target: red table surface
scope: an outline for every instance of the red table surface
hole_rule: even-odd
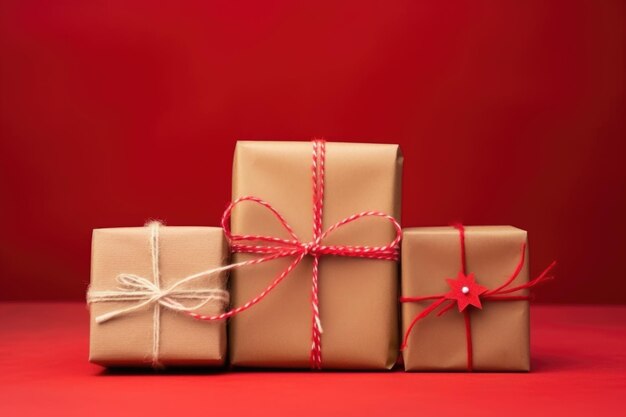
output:
[[[311,416],[339,415],[345,416],[394,415],[428,416],[443,415],[484,416],[498,414],[531,416],[544,415],[623,415],[626,396],[626,306],[533,306],[532,337],[533,372],[527,374],[487,373],[405,373],[399,370],[391,372],[284,372],[248,371],[176,373],[157,375],[152,372],[109,372],[87,362],[88,336],[88,311],[82,303],[2,303],[0,307],[0,416],[49,415],[123,416],[156,415],[197,416],[212,415],[236,416],[245,414]]]

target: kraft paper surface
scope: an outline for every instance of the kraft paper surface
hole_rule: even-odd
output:
[[[319,289],[322,333],[322,360],[324,369],[389,369],[396,361],[398,349],[398,264],[392,261],[323,256],[320,261]],[[290,275],[259,304],[232,319],[229,329],[231,363],[240,366],[309,368],[312,326],[311,289],[312,260],[307,256]],[[312,144],[308,142],[261,142],[239,141],[236,148],[233,172],[233,199],[250,194],[269,202],[282,214],[301,240],[310,242],[313,227],[311,166],[312,162]],[[326,143],[326,167],[323,223],[324,229],[344,218],[363,211],[376,210],[390,214],[400,221],[400,206],[402,158],[398,145],[343,143]],[[260,293],[294,259],[286,258],[234,271],[231,277],[231,297],[233,306],[239,306]],[[365,218],[343,227],[325,239],[324,244],[381,245],[390,243],[396,235],[391,224],[380,218]],[[231,222],[233,233],[289,237],[268,211],[256,205],[243,203],[234,210]],[[235,261],[247,260],[258,255],[236,254]]]
[[[223,321],[213,322],[198,321],[184,314],[151,304],[141,309],[99,324],[93,320],[98,315],[125,307],[136,301],[97,302],[90,305],[91,318],[90,331],[90,361],[107,366],[150,366],[152,361],[153,313],[154,308],[161,308],[159,360],[163,365],[221,365],[224,361],[226,350],[226,325]],[[160,257],[161,287],[168,287],[184,277],[224,265],[228,262],[228,249],[221,229],[210,227],[175,227],[161,226],[160,231]],[[115,290],[119,285],[116,280],[118,274],[129,273],[152,279],[150,240],[150,232],[148,227],[97,229],[93,231],[92,252],[91,289],[96,291]],[[180,289],[211,288],[225,289],[226,278],[223,273],[184,284]],[[210,302],[205,306],[195,311],[204,314],[222,313],[224,307],[216,302]]]
[[[530,366],[529,349],[529,301],[483,301],[481,311],[470,305],[473,354],[473,371],[528,371]],[[450,291],[445,278],[456,278],[460,268],[461,251],[459,231],[452,227],[426,227],[404,229],[402,247],[402,295],[415,297],[441,294]],[[463,314],[456,308],[438,317],[436,312],[419,321],[414,328],[408,341],[408,346],[403,352],[405,370],[467,370],[466,334]],[[471,226],[465,228],[467,273],[475,272],[476,282],[490,289],[497,288],[512,274],[520,260],[522,244],[527,240],[527,232],[510,226]],[[404,333],[412,319],[433,301],[402,303],[402,327]],[[522,270],[511,286],[521,285],[529,281],[527,246],[526,255]],[[513,295],[527,295],[526,289]]]

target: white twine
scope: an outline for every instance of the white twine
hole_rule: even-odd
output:
[[[161,288],[159,263],[160,257],[159,232],[161,223],[155,220],[146,225],[150,228],[150,238],[152,269],[153,281],[137,275],[124,273],[117,275],[116,279],[120,285],[119,290],[105,291],[96,291],[89,289],[87,296],[87,303],[126,301],[139,301],[136,304],[100,315],[95,318],[95,322],[100,324],[117,317],[125,315],[154,303],[153,322],[152,353],[152,367],[157,368],[163,367],[159,361],[160,335],[160,319],[161,307],[180,312],[184,312],[196,310],[213,301],[227,305],[229,301],[229,295],[227,291],[220,289],[180,289],[181,286],[192,281],[208,276],[221,273],[239,265],[233,264],[204,271],[183,278],[168,288]],[[189,306],[182,303],[191,300],[199,302]]]

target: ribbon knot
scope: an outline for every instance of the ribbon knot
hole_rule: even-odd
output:
[[[307,243],[302,243],[300,246],[302,250],[302,254],[306,256],[307,255],[318,256],[319,254],[320,245],[315,242],[309,242]]]

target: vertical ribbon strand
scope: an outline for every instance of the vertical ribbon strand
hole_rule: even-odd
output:
[[[463,312],[466,333],[467,367],[468,372],[471,372],[473,368],[473,349],[470,310],[466,309]],[[455,224],[453,227],[459,231],[461,263],[461,270],[464,275],[467,275],[467,263],[465,239],[465,227],[461,224]]]
[[[160,261],[160,248],[159,242],[160,222],[156,221],[149,222],[150,232],[150,242],[153,282],[157,292],[160,290],[160,271],[159,267]],[[159,360],[160,338],[160,318],[161,312],[160,303],[155,303],[153,311],[153,326],[152,349],[152,367],[155,369],[159,369],[163,367]]]
[[[325,144],[323,140],[313,140],[312,182],[313,190],[312,196],[313,200],[313,232],[312,241],[319,246],[321,240],[323,227],[324,170],[325,150]],[[311,295],[312,311],[312,342],[310,358],[312,369],[321,369],[322,360],[321,351],[321,338],[322,330],[319,307],[319,253],[313,253],[312,280],[312,291]]]
[[[466,342],[466,346],[467,356],[466,354],[467,362],[467,371],[472,373],[473,367],[473,345],[472,340],[471,321],[470,312],[467,308],[463,312],[464,321],[465,323]]]

